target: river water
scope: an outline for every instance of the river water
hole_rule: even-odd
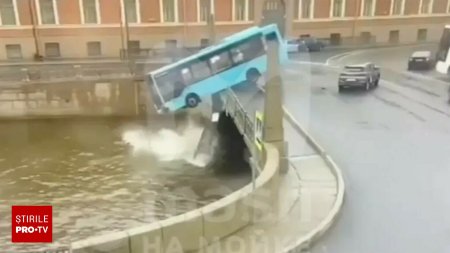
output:
[[[134,127],[142,127],[156,129],[163,127],[160,120],[116,119],[64,119],[0,122],[0,252],[27,252],[57,247],[76,240],[138,226],[194,209],[213,201],[241,187],[250,181],[250,173],[218,173],[217,170],[195,166],[181,159],[160,161],[152,154],[144,152],[134,152],[130,145],[123,141],[123,133]],[[53,245],[35,245],[11,244],[11,205],[53,205]],[[161,150],[172,140],[164,135],[161,141]],[[172,143],[171,150],[178,145]]]

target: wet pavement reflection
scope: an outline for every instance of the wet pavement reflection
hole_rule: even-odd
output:
[[[132,124],[158,126],[156,122],[125,119],[81,119],[75,120],[56,119],[50,120],[15,121],[0,122],[0,252],[26,252],[43,249],[51,245],[27,245],[11,244],[11,205],[53,205],[53,247],[88,237],[121,230],[145,224],[191,210],[211,202],[249,182],[250,176],[248,172],[236,173],[218,173],[210,168],[200,168],[181,162],[158,162],[149,154],[132,155],[129,147],[121,139],[121,134],[125,126]]]

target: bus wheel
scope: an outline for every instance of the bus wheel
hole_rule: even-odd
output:
[[[200,99],[198,95],[193,93],[191,93],[187,95],[185,101],[188,108],[194,108],[200,103]]]
[[[246,76],[248,82],[254,84],[256,84],[261,75],[259,71],[255,68],[252,68],[247,71]]]

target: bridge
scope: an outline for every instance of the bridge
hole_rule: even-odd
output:
[[[185,214],[147,225],[143,228],[137,228],[110,235],[90,238],[86,240],[73,242],[70,247],[74,253],[83,252],[115,252],[119,253],[152,252],[144,249],[152,245],[148,240],[169,240],[166,238],[174,238],[180,241],[180,246],[184,251],[195,252],[210,245],[218,238],[225,242],[232,236],[242,236],[242,238],[260,231],[262,226],[268,236],[283,236],[292,240],[287,244],[282,244],[283,250],[271,252],[287,252],[283,249],[290,249],[308,247],[309,243],[326,230],[336,216],[342,204],[344,186],[338,169],[332,160],[317,143],[295,120],[283,107],[282,96],[282,80],[277,61],[268,61],[269,71],[266,75],[267,82],[263,89],[253,85],[239,85],[218,94],[222,105],[215,108],[221,114],[220,118],[232,120],[242,135],[252,155],[252,166],[255,176],[252,183],[232,194],[218,201]],[[122,80],[130,83],[139,82],[140,77],[135,75],[121,76],[111,76],[107,73],[99,77],[83,77],[87,75],[73,75],[70,79],[66,75],[60,82],[72,81],[111,82]],[[277,212],[284,218],[269,226],[254,221],[257,213],[267,213]],[[301,151],[301,157],[290,158],[285,138],[295,145],[306,144],[309,148]],[[304,203],[312,202],[312,196],[321,200],[310,207],[314,212],[314,217],[305,219]],[[252,205],[255,199],[259,199],[261,203],[271,203],[268,211]],[[275,55],[278,50],[270,46],[269,54],[273,60],[279,58]],[[207,244],[195,243],[200,238],[206,238]],[[34,84],[33,80],[25,79],[23,83]],[[241,210],[249,215],[241,216]],[[301,196],[297,189],[301,187],[302,191]],[[174,251],[154,251],[158,252],[176,252]],[[285,128],[292,130],[285,133]],[[290,125],[283,125],[286,121]],[[270,196],[264,195],[268,191]]]
[[[270,238],[271,242],[263,241],[257,243],[256,248],[251,250],[247,248],[240,252],[260,252],[270,247],[270,252],[298,252],[293,250],[308,248],[333,222],[341,208],[343,201],[344,184],[339,169],[332,160],[317,143],[296,121],[283,106],[282,97],[282,80],[276,61],[269,61],[269,72],[265,74],[267,82],[263,89],[253,85],[239,85],[219,93],[219,104],[213,108],[220,113],[219,124],[221,120],[232,120],[242,136],[252,156],[252,167],[254,174],[253,181],[243,188],[215,202],[184,214],[136,228],[74,242],[69,247],[72,253],[99,252],[131,253],[160,252],[229,252],[228,247],[238,237],[242,247],[253,247],[254,242],[250,239],[264,234],[265,238]],[[309,146],[291,159],[285,139],[295,146]],[[267,223],[261,217],[274,214]],[[279,50],[269,50],[270,54]],[[69,252],[56,250],[51,252]],[[278,243],[277,238],[284,241]],[[213,251],[219,247],[219,251]]]

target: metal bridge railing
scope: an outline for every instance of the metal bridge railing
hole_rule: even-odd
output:
[[[256,155],[255,151],[255,135],[254,122],[251,117],[243,107],[235,93],[230,89],[223,92],[225,100],[225,109],[228,114],[234,118],[235,123],[239,130],[243,135],[244,139],[253,155]]]

